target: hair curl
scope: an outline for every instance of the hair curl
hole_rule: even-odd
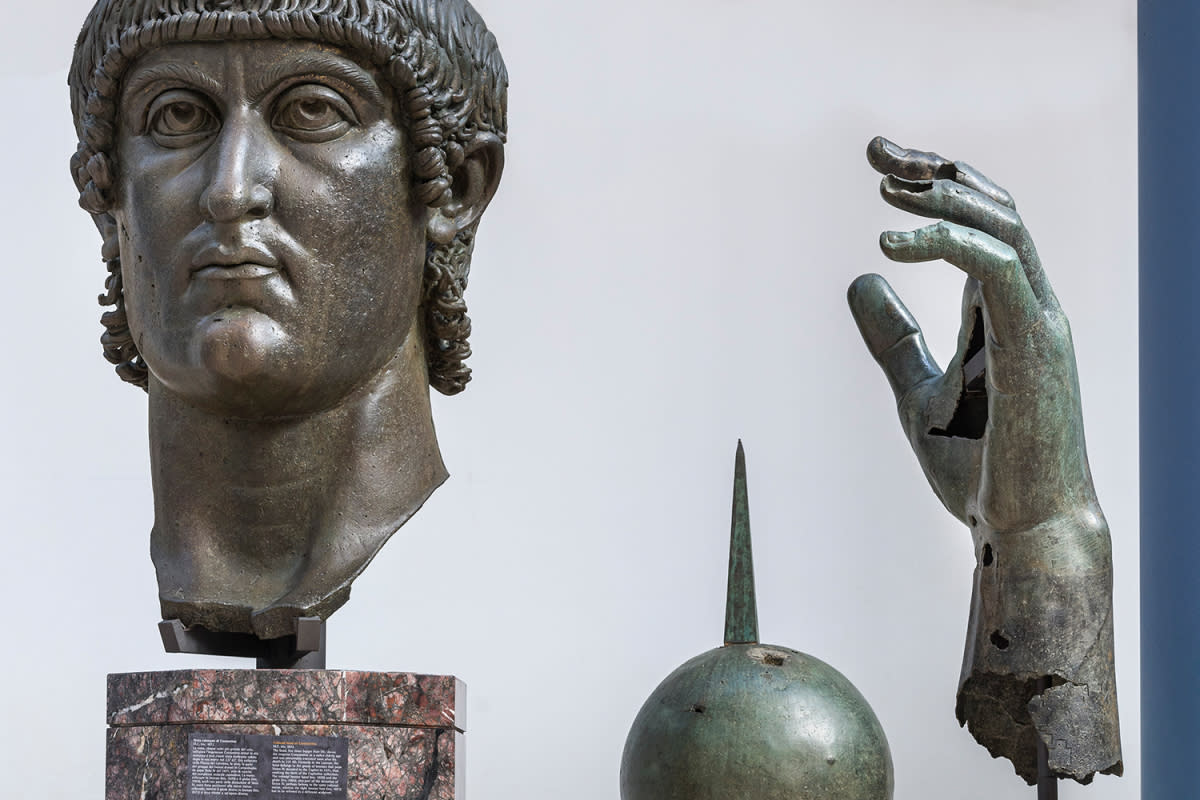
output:
[[[114,307],[101,316],[103,353],[123,380],[147,388],[148,370],[130,332],[125,308],[116,222],[111,214],[117,165],[113,154],[121,78],[128,66],[147,51],[174,42],[277,38],[319,41],[340,47],[374,65],[395,89],[409,123],[416,197],[434,210],[453,200],[453,173],[465,160],[465,147],[481,131],[506,139],[507,73],[495,39],[467,0],[99,0],[91,11],[78,38],[68,82],[79,143],[70,165],[83,208],[92,214],[103,239],[102,256],[109,272],[100,304]],[[474,229],[461,231],[450,245],[429,245],[424,274],[424,305],[426,349],[430,385],[447,395],[461,392],[471,375],[464,362],[471,352],[467,342],[471,327],[463,299],[474,241]]]

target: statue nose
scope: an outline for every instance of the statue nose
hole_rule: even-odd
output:
[[[239,187],[237,191],[213,191],[211,186],[204,194],[201,203],[207,217],[214,222],[235,222],[241,219],[261,219],[269,216],[273,208],[273,194],[268,188],[260,183]]]
[[[269,145],[263,138],[264,134],[239,121],[230,120],[222,129],[219,140],[211,152],[212,162],[210,179],[200,198],[200,207],[207,218],[214,222],[234,222],[245,219],[261,219],[270,215],[274,208],[274,193],[271,187],[270,175],[274,172]]]

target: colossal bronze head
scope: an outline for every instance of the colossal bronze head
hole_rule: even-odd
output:
[[[78,39],[69,82],[80,145],[71,163],[81,202],[99,227],[107,268],[103,348],[121,378],[148,390],[156,515],[152,544],[164,615],[216,630],[251,631],[266,639],[286,634],[293,616],[327,616],[347,599],[352,579],[446,476],[429,416],[428,385],[450,395],[465,388],[470,324],[463,301],[476,227],[499,182],[503,164],[507,77],[494,37],[466,0],[99,0]]]

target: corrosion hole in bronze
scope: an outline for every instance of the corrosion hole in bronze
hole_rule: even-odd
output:
[[[760,647],[754,647],[747,651],[746,655],[753,660],[761,664],[768,666],[781,666],[785,664],[789,657],[789,653],[785,651]]]
[[[929,430],[929,435],[981,440],[985,432],[988,418],[988,400],[985,375],[986,361],[984,352],[985,334],[983,319],[979,309],[973,309],[974,320],[968,345],[962,359],[963,381],[958,401],[952,418],[945,428],[934,427]]]
[[[994,560],[993,551],[990,544],[985,543],[982,555],[982,562],[984,566],[990,566]]]
[[[935,187],[931,180],[911,180],[900,177],[894,174],[888,174],[888,179],[891,183],[893,189],[896,188],[912,194],[922,193],[930,191]]]
[[[1045,675],[1037,681],[1037,694],[1041,695],[1047,690],[1062,685],[1067,682],[1063,678],[1057,675]]]
[[[701,714],[705,713],[706,709],[704,705],[700,704],[692,705],[691,711],[695,713]]]
[[[996,647],[1001,650],[1007,649],[1010,643],[1008,639],[1005,637],[997,630],[992,633],[990,637],[991,643]]]

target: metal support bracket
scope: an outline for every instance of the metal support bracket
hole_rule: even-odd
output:
[[[257,669],[324,669],[326,662],[326,624],[318,617],[300,617],[295,620],[294,635],[265,640],[248,633],[213,632],[200,626],[186,627],[179,619],[163,620],[158,626],[165,651],[169,653],[186,653],[232,657],[255,658]]]

